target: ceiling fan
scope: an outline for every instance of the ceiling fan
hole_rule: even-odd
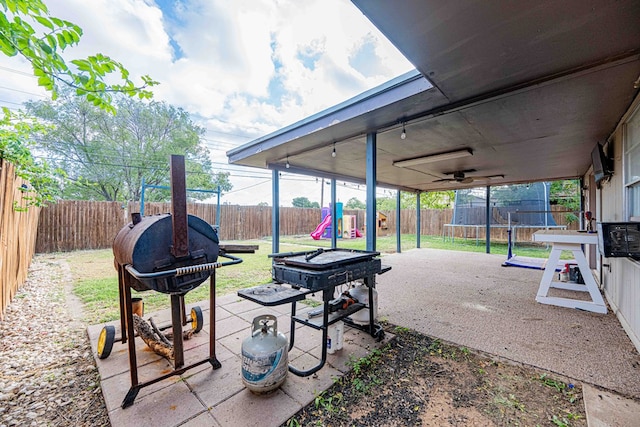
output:
[[[452,178],[447,178],[439,179],[432,182],[456,182],[464,184],[471,183],[477,180],[484,180],[496,178],[504,178],[504,175],[502,174],[483,176],[467,176],[466,173],[475,172],[475,169],[471,169],[467,170],[457,171],[444,173],[444,175],[452,175]]]

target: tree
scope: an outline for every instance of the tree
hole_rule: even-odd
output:
[[[425,192],[420,193],[420,205],[421,209],[445,209],[451,207],[455,198],[455,191],[451,190],[449,191]],[[400,201],[400,205],[401,209],[416,209],[416,194],[408,192],[401,192]],[[381,197],[376,199],[376,206],[377,210],[396,210],[396,197]]]
[[[153,93],[147,89],[159,83],[145,75],[141,77],[141,85],[137,86],[130,78],[129,71],[120,63],[100,53],[81,59],[71,59],[72,69],[61,55],[65,50],[78,44],[82,35],[82,29],[71,22],[50,16],[46,5],[40,0],[0,0],[2,11],[0,15],[0,49],[7,57],[20,56],[30,63],[39,85],[50,91],[55,101],[62,86],[74,89],[76,94],[94,105],[113,113],[112,93],[122,93],[132,97],[136,96],[142,99],[150,99]],[[104,80],[117,81],[116,75],[120,75],[120,83],[109,85]]]
[[[231,187],[227,173],[214,174],[208,151],[199,143],[204,130],[192,122],[187,112],[160,102],[146,102],[118,96],[112,100],[118,112],[114,115],[96,107],[66,89],[57,101],[27,102],[28,112],[55,127],[48,134],[38,135],[38,147],[49,155],[50,162],[67,173],[63,193],[65,198],[120,201],[139,200],[142,180],[148,185],[169,186],[169,154],[185,155],[188,188],[208,189],[213,190],[220,184],[222,191],[229,191]],[[151,191],[147,200],[169,200],[169,191]],[[189,193],[189,197],[201,199],[211,196],[205,193]]]
[[[353,198],[349,199],[345,206],[348,209],[366,209],[366,204],[355,197],[351,197]]]
[[[422,192],[420,195],[420,205],[421,209],[444,209],[452,207],[455,197],[455,190],[448,190],[446,191],[442,191]],[[416,195],[413,193],[403,192],[401,195],[401,205],[403,209],[415,209],[416,205]]]
[[[394,197],[377,197],[376,200],[376,209],[379,211],[388,211],[395,210],[396,208],[396,198]]]
[[[134,83],[129,77],[129,71],[120,63],[99,53],[84,59],[76,59],[69,62],[74,66],[73,70],[60,54],[68,48],[78,44],[82,35],[82,29],[73,23],[49,15],[46,5],[40,0],[0,0],[0,52],[9,57],[20,56],[31,64],[33,73],[38,79],[38,84],[51,93],[53,100],[57,98],[60,86],[73,88],[78,96],[107,111],[114,112],[112,104],[112,93],[122,93],[132,97],[136,96],[142,99],[150,99],[153,93],[148,89],[158,83],[146,75],[141,78],[142,84],[136,87]],[[46,162],[37,160],[30,151],[32,143],[29,137],[35,133],[43,134],[44,128],[20,114],[11,114],[7,109],[3,109],[2,130],[0,145],[0,155],[15,165],[18,174],[29,181],[33,188],[39,194],[29,203],[38,205],[53,200],[58,192],[56,172],[48,166]],[[119,74],[121,82],[112,85],[106,84],[104,80],[119,81],[113,74]]]
[[[320,206],[318,202],[312,202],[306,197],[297,197],[292,200],[292,206],[294,207],[307,208],[319,208]]]
[[[579,180],[562,180],[558,181],[552,181],[550,188],[550,203],[560,205],[572,211],[565,214],[566,221],[570,224],[579,220],[578,216],[574,214],[579,212],[581,208],[580,201]]]

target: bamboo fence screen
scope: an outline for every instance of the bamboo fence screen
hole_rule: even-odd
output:
[[[4,311],[26,279],[28,271],[34,252],[37,226],[40,209],[36,207],[30,207],[25,211],[14,210],[14,206],[26,207],[25,194],[21,189],[28,184],[15,176],[15,170],[12,164],[0,159],[0,320],[4,319]]]

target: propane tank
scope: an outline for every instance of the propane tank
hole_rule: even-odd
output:
[[[270,315],[262,315],[253,319],[251,336],[246,338],[242,344],[242,380],[245,386],[251,391],[258,394],[269,392],[277,388],[285,381],[288,370],[288,341],[284,334],[278,333],[276,316]]]
[[[355,323],[361,325],[369,325],[370,322],[369,311],[370,304],[369,299],[369,288],[365,284],[361,284],[354,287],[349,290],[350,295],[359,302],[365,304],[366,308],[360,310],[350,316],[351,320]],[[373,314],[374,322],[377,318],[378,300],[377,290],[372,287],[373,301],[372,303],[373,307]]]

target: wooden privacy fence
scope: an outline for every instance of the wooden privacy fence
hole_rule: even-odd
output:
[[[140,212],[139,202],[131,202],[125,207],[116,202],[73,201],[62,201],[42,209],[40,216],[36,253],[90,249],[110,248],[117,232],[130,221],[130,212]],[[258,239],[272,235],[272,209],[268,206],[251,206],[221,205],[219,237],[224,241]],[[321,221],[321,210],[316,208],[304,208],[282,207],[280,211],[280,235],[309,235]],[[450,224],[452,216],[452,210],[423,209],[421,213],[421,233],[427,235],[443,235],[444,224]],[[216,204],[189,203],[187,207],[188,213],[199,217],[211,224],[216,224]],[[411,209],[401,211],[401,234],[416,234],[416,211]],[[153,215],[171,212],[171,203],[145,203],[144,215]],[[342,215],[355,215],[358,229],[364,231],[365,214],[364,210],[344,210]],[[387,216],[387,227],[386,234],[396,234],[396,211],[383,211]],[[492,229],[492,240],[506,240],[506,229]],[[518,230],[518,241],[531,240],[530,236],[537,228],[527,230]],[[553,214],[558,224],[564,223],[564,214]],[[455,229],[455,237],[463,237],[463,230]],[[484,228],[480,228],[480,237],[484,236]]]
[[[272,235],[272,208],[268,206],[253,206],[221,205],[220,224],[219,236],[221,240],[242,240],[257,239]],[[321,210],[316,208],[304,208],[282,207],[280,211],[280,235],[299,235],[311,233],[321,221]],[[216,224],[216,205],[206,204],[188,204],[188,213],[199,217],[211,224]],[[170,212],[171,207],[170,203],[145,203],[144,215],[152,215]],[[357,215],[357,224],[364,224],[364,210],[344,210],[343,215]],[[138,202],[131,202],[128,207],[130,212],[140,212],[140,206]]]
[[[65,252],[78,250],[110,248],[112,244],[116,234],[127,222],[122,203],[116,202],[92,201],[60,201],[42,209],[37,233],[36,248],[36,253]]]
[[[25,207],[26,203],[24,198],[25,194],[19,189],[28,184],[15,176],[15,170],[12,164],[0,159],[0,320],[4,319],[4,312],[19,288],[25,282],[34,251],[38,218],[40,209],[32,206],[25,211],[16,211],[13,206]]]

